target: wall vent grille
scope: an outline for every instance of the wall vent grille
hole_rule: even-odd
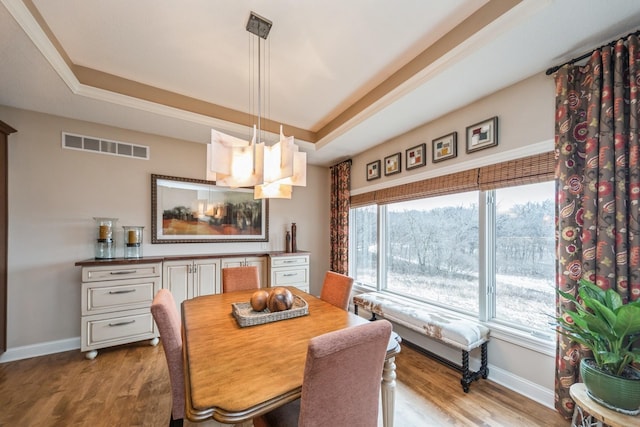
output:
[[[120,156],[148,160],[150,156],[150,148],[147,146],[138,145],[124,142],[108,140],[98,138],[62,132],[62,144],[63,148],[68,149],[87,151],[96,153]]]

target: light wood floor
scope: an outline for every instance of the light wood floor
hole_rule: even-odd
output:
[[[33,426],[167,426],[170,414],[170,388],[167,368],[161,345],[154,347],[141,343],[101,351],[95,360],[87,360],[78,350],[19,361],[0,364],[0,426],[28,427]],[[468,394],[463,393],[459,381],[459,373],[404,346],[397,360],[396,427],[453,426],[526,426],[566,427],[571,424],[554,411],[521,396],[488,380],[473,383]]]

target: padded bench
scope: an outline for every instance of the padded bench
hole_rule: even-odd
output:
[[[488,362],[487,348],[490,332],[489,328],[475,321],[463,318],[435,307],[431,308],[423,304],[418,304],[386,293],[376,292],[371,292],[353,296],[354,310],[357,315],[359,307],[372,313],[371,320],[375,320],[376,315],[425,335],[462,351],[462,365],[457,365],[432,353],[427,351],[429,355],[460,371],[462,375],[461,384],[465,393],[469,391],[470,383],[481,378],[486,379],[488,375],[487,361]],[[479,370],[474,372],[469,369],[469,351],[481,346],[481,366]]]

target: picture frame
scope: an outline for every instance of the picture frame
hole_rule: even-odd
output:
[[[416,146],[410,148],[406,150],[405,154],[406,160],[406,170],[409,170],[421,167],[426,165],[426,145],[427,144],[423,143]]]
[[[401,172],[401,153],[399,152],[392,155],[385,157],[384,160],[385,170],[384,168],[385,176],[396,174]]]
[[[451,133],[437,138],[432,141],[432,159],[433,163],[437,163],[457,156],[457,132],[453,132]]]
[[[381,177],[381,161],[377,160],[367,164],[367,171],[366,169],[367,177],[367,181],[369,181],[377,179]]]
[[[466,130],[466,152],[470,153],[498,145],[498,117],[496,116],[467,127]]]
[[[214,181],[209,181],[151,174],[151,243],[211,243],[234,242],[268,242],[269,199],[254,199],[254,190],[250,188],[232,188],[217,186]]]

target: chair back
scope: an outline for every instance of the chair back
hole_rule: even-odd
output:
[[[244,266],[242,267],[228,267],[222,269],[222,288],[224,293],[242,290],[260,289],[260,281],[258,269],[256,266]]]
[[[353,425],[374,427],[378,425],[378,412],[382,374],[387,348],[392,330],[391,324],[384,319],[333,332],[311,339],[308,349],[301,395],[298,425],[303,427],[322,426],[342,426]]]
[[[168,367],[171,387],[172,403],[172,418],[176,420],[184,418],[185,411],[184,376],[182,354],[181,319],[176,307],[175,301],[170,291],[166,289],[160,289],[154,298],[151,307],[151,312],[159,330],[166,359]]]
[[[351,292],[354,278],[338,273],[330,271],[327,271],[323,284],[320,297],[323,300],[345,310],[348,310]]]

